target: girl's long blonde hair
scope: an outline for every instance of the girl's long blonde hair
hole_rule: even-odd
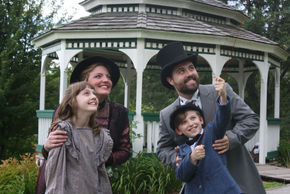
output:
[[[76,98],[79,93],[86,88],[89,88],[94,90],[94,88],[92,85],[85,81],[80,81],[82,82],[77,82],[70,85],[65,92],[65,94],[59,107],[57,112],[57,116],[56,121],[61,120],[66,120],[70,118],[74,115],[76,115],[77,109],[78,111],[78,106]],[[91,115],[89,119],[89,125],[93,130],[94,135],[98,135],[100,133],[101,127],[97,124],[96,119],[97,109],[96,112]]]

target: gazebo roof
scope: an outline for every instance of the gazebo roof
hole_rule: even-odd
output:
[[[177,32],[195,34],[217,36],[228,37],[235,38],[239,29],[237,26],[225,24],[219,24],[211,22],[199,21],[193,18],[178,16],[164,15],[148,13],[97,13],[99,14],[94,14],[51,29],[51,31],[61,31],[65,30],[72,31],[84,31],[113,30],[140,29],[163,31],[172,32]],[[240,39],[274,45],[278,45],[276,42],[272,41],[267,38],[244,29],[240,29],[239,38]]]

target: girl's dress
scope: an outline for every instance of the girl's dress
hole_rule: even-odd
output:
[[[66,130],[68,135],[68,140],[60,147],[55,148],[50,151],[48,157],[45,171],[46,191],[45,193],[58,193],[62,194],[71,193],[92,193],[102,194],[100,193],[108,194],[112,193],[111,187],[108,175],[105,167],[105,163],[112,153],[113,142],[107,129],[102,128],[99,135],[95,136],[91,128],[76,128],[67,121],[61,121],[56,124],[59,126],[56,130]]]

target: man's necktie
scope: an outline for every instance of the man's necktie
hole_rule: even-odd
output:
[[[196,99],[193,99],[185,103],[188,104],[192,104],[197,106],[196,103]]]

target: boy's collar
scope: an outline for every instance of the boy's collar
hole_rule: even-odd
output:
[[[188,141],[187,139],[186,144],[191,146],[192,145],[199,140],[199,138],[203,135],[204,131],[203,127],[201,131],[200,133],[201,134],[199,134],[192,138],[188,138]]]

